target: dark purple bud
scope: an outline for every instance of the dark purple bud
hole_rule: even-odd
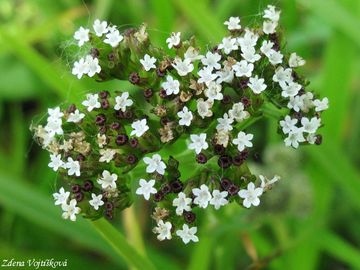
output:
[[[111,202],[109,201],[105,203],[105,209],[108,211],[110,211],[114,209],[114,204]]]
[[[236,166],[239,166],[243,164],[244,160],[239,153],[238,155],[234,156],[232,162],[233,160],[233,164]]]
[[[110,97],[110,95],[109,91],[105,90],[104,90],[99,93],[99,97],[102,99],[106,99],[106,98]]]
[[[134,154],[129,154],[126,159],[126,161],[128,164],[132,164],[136,163],[138,159],[137,158]]]
[[[104,109],[108,109],[110,106],[110,104],[108,100],[107,99],[103,99],[102,101],[101,99],[101,107]]]
[[[238,186],[234,184],[231,184],[228,189],[229,190],[227,190],[230,195],[232,196],[236,195],[239,191],[240,190]]]
[[[165,184],[161,187],[161,192],[162,190],[163,194],[167,194],[171,192],[172,190],[171,186],[169,184]]]
[[[82,154],[78,154],[76,158],[77,161],[81,162],[85,160],[85,156]]]
[[[196,154],[196,161],[200,164],[205,164],[207,162],[207,158],[205,154],[201,153],[200,152],[197,156]]]
[[[316,135],[315,144],[317,145],[321,145],[322,143],[323,138],[322,135]]]
[[[227,178],[222,178],[220,184],[222,188],[223,188],[226,192],[232,184],[231,180]]]
[[[114,122],[110,125],[111,129],[116,130],[118,130],[121,126],[119,122]]]
[[[76,105],[74,104],[72,104],[68,107],[67,112],[70,113],[71,113],[75,112],[76,108]]]
[[[76,184],[72,186],[71,189],[72,193],[77,193],[81,191],[81,186],[77,184]]]
[[[221,168],[225,169],[230,167],[232,163],[232,159],[231,156],[227,155],[223,155],[221,156],[220,156],[218,160],[218,164]]]
[[[227,95],[224,95],[222,100],[221,101],[222,104],[226,105],[231,104],[231,96]]]
[[[87,192],[92,190],[94,185],[93,186],[93,182],[90,180],[86,180],[83,185],[83,190],[86,191],[87,191]]]
[[[245,78],[247,79],[241,79],[239,83],[239,88],[243,90],[247,88],[248,87],[249,79]]]
[[[124,119],[125,117],[124,112],[120,111],[122,110],[118,110],[116,111],[115,112],[115,116],[120,119]]]
[[[241,153],[240,151],[240,155],[243,160],[246,160],[247,159],[249,155],[249,151],[246,149],[244,149]]]
[[[132,119],[133,117],[133,112],[129,110],[127,110],[127,112],[126,110],[124,114],[125,118],[126,119]]]
[[[158,191],[158,192],[154,194],[154,201],[156,202],[160,202],[162,199],[163,201],[164,195],[162,192],[163,191]]]
[[[117,136],[116,139],[116,144],[118,145],[122,145],[126,144],[128,140],[128,136],[125,134],[121,134]]]
[[[179,180],[175,180],[170,183],[171,189],[173,193],[178,193],[182,191],[183,187],[183,183]]]
[[[132,72],[129,77],[130,84],[131,83],[135,85],[138,85],[139,84],[141,79],[140,78],[139,74],[135,72]]]
[[[297,95],[301,96],[305,94],[306,92],[304,88],[302,87],[299,91]]]
[[[152,97],[153,95],[153,90],[150,88],[146,88],[148,89],[145,89],[143,93],[145,98],[148,99]]]
[[[108,60],[113,62],[114,61],[118,60],[117,59],[117,54],[114,52],[112,52],[108,54]]]
[[[159,94],[160,98],[163,98],[164,99],[168,97],[166,93],[166,90],[162,89],[160,89]]]
[[[123,36],[129,37],[134,34],[136,33],[137,29],[133,28],[129,28],[125,30],[123,34],[125,35]]]
[[[99,129],[99,133],[101,134],[105,134],[107,130],[106,126],[101,126]]]
[[[79,192],[75,194],[75,199],[77,202],[81,202],[83,200],[84,196],[85,195],[81,192]]]
[[[293,117],[299,120],[300,122],[301,120],[303,116],[304,115],[300,112],[294,112]]]
[[[214,146],[214,152],[218,155],[222,155],[225,151],[225,149],[222,145],[216,144]]]
[[[161,117],[160,122],[161,125],[164,126],[169,122],[169,118],[165,116],[163,117]]]
[[[105,214],[106,218],[108,218],[110,220],[114,219],[113,218],[113,211],[106,211]]]
[[[91,48],[90,51],[90,55],[94,58],[98,58],[100,54],[99,50],[96,48]]]
[[[95,119],[95,123],[100,126],[103,126],[105,124],[106,120],[106,118],[104,114],[98,114]]]
[[[184,219],[186,223],[190,224],[194,222],[196,220],[196,216],[195,213],[186,211],[184,211],[183,214]]]
[[[165,71],[163,71],[159,68],[157,68],[156,71],[157,76],[160,77],[164,77],[165,75]]]
[[[244,96],[245,97],[242,97],[240,101],[242,102],[245,108],[247,108],[251,106],[251,101],[248,97]]]
[[[131,138],[129,141],[130,146],[134,148],[136,148],[137,147],[139,143],[137,138]]]

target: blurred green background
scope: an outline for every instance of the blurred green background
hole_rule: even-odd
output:
[[[74,32],[80,25],[90,26],[94,18],[106,19],[124,28],[146,22],[153,42],[162,47],[170,31],[181,31],[186,38],[195,33],[201,44],[205,45],[220,41],[226,29],[223,23],[229,16],[240,16],[244,25],[254,23],[265,6],[270,2],[282,9],[282,24],[289,51],[295,51],[307,60],[307,65],[300,71],[311,80],[310,88],[330,99],[330,109],[322,115],[325,127],[321,129],[325,142],[319,147],[303,147],[301,151],[285,150],[276,133],[276,121],[270,118],[266,125],[269,146],[263,154],[264,164],[252,166],[262,172],[281,174],[283,178],[269,195],[264,196],[264,203],[257,209],[246,211],[235,205],[203,217],[199,233],[200,243],[186,246],[179,241],[159,242],[151,232],[150,206],[137,202],[136,207],[125,212],[123,218],[117,217],[116,226],[127,235],[131,244],[153,262],[158,269],[311,269],[360,269],[360,76],[360,0],[296,0],[274,1],[236,0],[102,0],[95,1],[64,0],[0,0],[0,236],[0,259],[20,259],[43,258],[68,259],[68,269],[128,269],[129,267],[96,232],[89,222],[81,219],[75,223],[62,221],[60,208],[54,206],[51,195],[55,189],[56,174],[47,168],[48,154],[33,143],[29,127],[34,117],[41,117],[48,107],[76,100],[90,89],[114,89],[127,86],[126,82],[110,82],[98,84],[86,79],[79,81],[70,74],[70,65],[66,50],[70,43]]]

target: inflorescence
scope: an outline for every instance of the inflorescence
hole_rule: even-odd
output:
[[[224,23],[230,32],[218,45],[207,51],[200,50],[195,43],[195,39],[183,40],[180,33],[172,33],[166,42],[171,54],[167,55],[165,51],[151,45],[145,25],[120,32],[117,27],[96,19],[91,29],[81,28],[73,35],[81,51],[87,51],[86,55],[73,63],[72,73],[79,79],[86,76],[102,81],[113,79],[128,80],[138,89],[131,94],[127,91],[103,91],[88,93],[81,104],[72,104],[66,108],[57,107],[48,110],[47,124],[34,127],[35,138],[50,154],[49,167],[60,174],[63,185],[53,196],[56,204],[62,207],[64,219],[76,220],[76,215],[81,213],[86,218],[95,219],[105,216],[111,220],[118,212],[131,205],[134,193],[156,204],[152,217],[157,224],[153,231],[159,240],[171,239],[175,235],[181,238],[185,244],[191,241],[197,242],[195,220],[198,209],[212,207],[216,210],[230,203],[235,202],[247,208],[259,205],[261,196],[281,177],[266,178],[262,175],[252,175],[247,165],[247,160],[253,146],[254,135],[245,130],[250,124],[264,115],[263,107],[269,105],[287,112],[279,122],[279,131],[282,135],[286,146],[297,148],[301,144],[321,144],[321,136],[316,132],[321,125],[320,113],[328,108],[328,98],[318,99],[317,95],[305,89],[308,83],[296,70],[306,62],[295,53],[285,53],[278,28],[280,13],[274,6],[268,6],[263,15],[264,21],[261,27],[250,29],[241,27],[239,17],[231,17]],[[182,179],[177,156],[161,155],[161,150],[180,139],[187,139],[188,155],[198,168],[190,179]],[[134,170],[141,173],[142,177],[134,177]]]

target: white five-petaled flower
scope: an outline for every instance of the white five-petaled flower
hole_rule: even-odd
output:
[[[316,117],[313,117],[309,120],[308,118],[304,117],[301,118],[301,122],[303,129],[303,131],[309,133],[315,133],[320,126],[321,124],[321,119]]]
[[[99,162],[104,162],[108,163],[112,161],[114,157],[117,152],[116,150],[112,149],[100,149],[100,151],[99,151],[101,156],[99,160]]]
[[[189,59],[191,62],[202,59],[204,56],[199,54],[199,49],[195,48],[191,46],[190,46],[184,54],[184,58],[187,59]]]
[[[272,51],[272,49],[274,45],[274,43],[270,41],[264,40],[261,47],[260,46],[260,50],[265,56],[269,57],[269,56]]]
[[[292,146],[294,148],[298,148],[300,142],[304,142],[305,140],[303,133],[304,132],[303,128],[293,127],[291,131],[289,131],[288,136],[288,137],[284,139],[285,145],[289,147],[290,146]]]
[[[79,80],[83,75],[88,73],[89,71],[89,64],[86,60],[85,62],[85,58],[82,58],[77,61],[74,62],[74,65],[72,70],[72,74],[76,76]]]
[[[92,55],[87,55],[85,59],[85,60],[88,64],[88,70],[87,74],[89,77],[93,77],[95,74],[100,73],[101,69],[101,68],[99,64],[99,60],[98,59],[91,56]]]
[[[298,121],[296,118],[292,119],[288,114],[287,116],[285,116],[284,120],[282,120],[280,121],[280,125],[284,134],[287,134],[295,128]]]
[[[50,140],[57,134],[59,135],[63,135],[62,122],[62,120],[61,119],[53,118],[49,117],[47,120],[47,123],[44,129],[47,133],[49,141]]]
[[[60,154],[56,155],[57,154],[51,154],[50,156],[51,162],[47,165],[55,171],[58,171],[59,168],[63,167],[64,163],[61,159],[61,155]]]
[[[222,89],[221,84],[217,84],[216,82],[210,82],[207,88],[205,89],[204,94],[208,99],[210,101],[218,100],[222,100],[223,99],[223,95],[221,92]]]
[[[258,206],[260,203],[260,199],[258,198],[262,195],[263,191],[263,188],[259,187],[255,188],[255,186],[253,182],[251,182],[247,185],[247,189],[241,189],[238,193],[239,197],[243,199],[243,206],[250,209],[251,205]]]
[[[180,59],[182,58],[176,57],[173,64],[172,65],[176,70],[179,76],[185,76],[189,73],[193,71],[194,67],[190,59],[186,58],[183,60]]]
[[[198,83],[206,83],[204,84],[208,85],[218,77],[218,74],[212,73],[213,69],[212,67],[208,66],[209,67],[202,68],[202,69],[198,71],[199,79],[198,78]]]
[[[57,107],[53,108],[49,108],[48,111],[49,116],[48,119],[50,118],[53,119],[61,119],[64,115],[64,114],[60,109],[60,107]]]
[[[110,30],[106,35],[106,40],[105,38],[104,43],[108,44],[114,48],[118,46],[119,44],[123,39],[124,38],[117,29],[113,27],[113,28],[108,29]]]
[[[233,105],[232,109],[228,110],[230,111],[228,112],[230,117],[235,119],[238,122],[240,122],[248,118],[251,115],[246,111],[245,111],[243,103],[239,102],[234,104]]]
[[[178,215],[182,215],[184,211],[191,211],[191,207],[190,206],[192,202],[192,199],[187,197],[186,198],[186,194],[182,192],[181,191],[178,195],[178,197],[174,199],[172,205],[176,207],[176,214]]]
[[[206,208],[208,205],[212,197],[208,187],[204,184],[203,184],[199,187],[201,188],[196,188],[192,189],[192,193],[193,193],[195,197],[194,200],[194,204],[200,205],[198,206],[201,208]]]
[[[130,136],[136,135],[134,136],[138,137],[141,137],[149,128],[148,124],[147,126],[147,121],[146,119],[143,119],[135,121],[131,124],[131,126],[133,129],[130,134]]]
[[[101,194],[97,195],[93,193],[91,195],[92,199],[89,202],[90,205],[96,210],[98,210],[100,206],[104,205],[104,201],[102,199],[103,195]]]
[[[219,118],[217,119],[218,123],[216,127],[217,131],[222,131],[227,132],[232,130],[233,128],[232,124],[234,121],[234,119],[230,117],[229,117],[228,113],[225,113],[223,116],[223,118]]]
[[[228,192],[227,191],[223,191],[221,192],[218,190],[213,190],[212,195],[212,199],[210,200],[210,204],[213,205],[216,210],[218,210],[220,207],[225,205],[228,204],[228,200],[225,198],[228,196]]]
[[[79,214],[81,210],[80,208],[75,205],[77,205],[77,201],[74,199],[72,199],[69,204],[65,203],[61,206],[63,211],[62,218],[66,219],[70,219],[72,221],[76,221],[76,214]]]
[[[209,100],[204,101],[204,100],[205,99],[201,98],[197,100],[197,111],[200,117],[204,119],[206,117],[210,117],[214,114],[213,113],[211,110],[211,109],[213,105],[213,101],[208,99]]]
[[[242,60],[239,62],[238,62],[234,65],[233,66],[233,70],[235,71],[235,75],[238,77],[243,77],[243,76],[247,77],[251,77],[252,76],[252,72],[254,68],[254,65],[251,63],[246,62],[248,61]]]
[[[289,68],[284,69],[283,67],[279,67],[275,70],[275,74],[273,76],[273,80],[274,82],[278,82],[281,86],[285,85],[286,83],[290,83],[293,81],[292,74],[292,70]]]
[[[66,204],[68,199],[70,195],[70,192],[65,192],[64,188],[62,187],[60,188],[58,193],[53,193],[53,197],[55,201],[55,205],[59,205]]]
[[[115,174],[113,173],[112,175],[108,170],[104,170],[102,174],[102,177],[97,180],[98,184],[100,184],[103,190],[104,189],[115,189],[116,187],[116,182],[118,178],[119,177]]]
[[[175,33],[174,31],[173,33],[171,33],[170,37],[166,39],[166,43],[168,44],[168,48],[170,49],[179,45],[181,41],[181,37],[180,39],[181,33],[179,32]]]
[[[241,56],[248,62],[253,63],[261,59],[261,55],[256,53],[256,51],[254,47],[243,47],[241,48],[242,52]]]
[[[275,65],[280,64],[282,63],[283,59],[283,55],[278,51],[271,49],[268,54],[267,56],[271,64],[275,66]]]
[[[221,40],[223,41],[218,45],[218,49],[223,49],[224,53],[226,54],[230,54],[232,51],[237,50],[238,50],[237,40],[238,39],[229,37],[225,37]]]
[[[151,158],[149,157],[144,157],[143,160],[145,164],[147,164],[146,172],[148,173],[152,173],[156,171],[159,174],[164,175],[166,167],[165,163],[161,160],[161,156],[158,154],[154,154]]]
[[[104,34],[106,34],[109,30],[107,26],[108,26],[108,23],[105,21],[101,21],[98,19],[97,19],[94,21],[93,28],[95,32],[96,36],[100,37]]]
[[[292,97],[296,96],[302,87],[301,85],[295,82],[291,82],[289,83],[285,83],[281,85],[280,85],[282,89],[281,95],[286,98],[291,97]]]
[[[277,21],[273,21],[267,20],[269,21],[264,21],[263,24],[263,32],[266,34],[272,34],[276,32],[276,27],[278,26],[278,22]]]
[[[297,112],[298,112],[306,107],[304,107],[304,101],[303,96],[300,96],[290,97],[289,100],[287,107],[290,109],[292,109]]]
[[[101,105],[98,99],[99,99],[99,95],[97,94],[87,94],[86,96],[86,100],[82,102],[82,106],[83,105],[88,108],[87,109],[89,112],[95,109],[96,108],[100,108],[101,106]]]
[[[280,18],[280,11],[276,11],[275,6],[271,5],[268,5],[264,12],[263,18],[265,18],[275,22],[278,22]]]
[[[228,65],[225,65],[223,69],[217,71],[216,74],[218,77],[216,81],[216,83],[220,84],[224,82],[229,83],[231,83],[233,81],[234,77],[234,71],[232,67]]]
[[[116,105],[115,103],[114,109],[117,110],[122,110],[120,111],[125,112],[127,107],[131,106],[133,105],[133,101],[130,99],[129,98],[129,94],[128,92],[124,92],[120,95],[122,96],[116,96],[115,99]]]
[[[175,95],[179,93],[180,89],[180,84],[178,80],[174,80],[172,76],[168,75],[167,74],[166,81],[161,84],[161,85],[164,89],[166,91],[166,95],[168,95],[175,94]]]
[[[277,181],[281,179],[280,176],[276,175],[271,179],[269,179],[266,177],[262,175],[259,175],[260,181],[261,179],[261,183],[260,187],[265,191],[269,189],[271,189],[272,185],[277,182]]]
[[[230,17],[227,22],[226,20],[224,23],[224,25],[227,25],[228,29],[229,30],[231,31],[236,30],[240,30],[241,28],[240,22],[240,18],[238,17]]]
[[[79,47],[83,46],[85,42],[89,41],[89,29],[86,29],[82,27],[81,27],[74,33],[74,37],[77,41],[78,39],[78,45]]]
[[[213,53],[209,51],[208,51],[205,56],[205,57],[201,59],[202,64],[205,66],[206,66],[212,70],[215,69],[220,69],[221,67],[222,66],[218,63],[221,59],[221,55],[217,53]]]
[[[191,141],[192,141],[188,146],[189,149],[191,149],[195,150],[195,153],[198,154],[203,150],[206,150],[208,147],[209,146],[207,142],[206,141],[206,133],[202,133],[198,135],[195,134],[191,134],[190,137]]]
[[[242,50],[245,49],[253,47],[251,48],[254,48],[255,47],[259,37],[258,34],[257,34],[252,31],[248,29],[245,29],[245,34],[241,37],[238,38],[238,42]]]
[[[179,125],[184,126],[190,126],[191,124],[192,118],[193,120],[193,115],[191,111],[185,106],[184,106],[182,110],[177,113],[177,115],[180,119],[179,121]]]
[[[315,106],[315,111],[319,112],[328,109],[329,105],[327,104],[329,103],[328,98],[327,99],[326,97],[321,100],[317,99],[313,101],[313,103]]]
[[[240,152],[244,150],[246,146],[247,147],[251,147],[253,146],[252,142],[251,142],[253,138],[253,134],[247,134],[242,131],[241,130],[238,134],[237,138],[233,139],[233,144],[237,145],[237,147]]]
[[[156,58],[149,56],[151,55],[145,54],[143,59],[140,59],[140,62],[145,70],[146,71],[148,71],[154,68],[156,68],[155,64],[156,60]]]
[[[74,112],[70,113],[68,117],[67,122],[79,123],[85,116],[85,114],[81,113],[80,112],[77,108]]]
[[[157,193],[157,191],[154,187],[155,183],[155,180],[152,179],[147,182],[146,180],[142,179],[140,179],[139,182],[140,187],[136,190],[136,194],[139,195],[143,195],[143,196],[145,200],[149,200],[151,195]]]
[[[157,227],[154,228],[154,232],[159,235],[157,237],[157,239],[160,241],[164,241],[162,240],[169,239],[169,241],[172,237],[171,233],[172,225],[169,221],[165,222],[165,224],[163,220],[159,220],[158,224],[157,222]]]
[[[186,224],[183,224],[182,230],[178,230],[176,231],[176,235],[178,235],[186,245],[187,244],[191,241],[196,242],[200,241],[199,240],[198,237],[195,235],[197,231],[197,227],[193,227],[189,228],[190,227]]]
[[[306,62],[303,58],[299,56],[295,53],[291,53],[290,57],[289,58],[289,66],[293,68],[293,67],[297,67],[302,66],[306,64]]]
[[[79,161],[75,161],[70,157],[68,157],[68,159],[66,163],[65,163],[63,167],[67,169],[68,169],[68,176],[75,175],[79,177],[81,175],[80,170],[80,165]]]
[[[253,93],[258,94],[259,94],[264,91],[267,87],[265,83],[263,82],[266,81],[262,78],[259,78],[257,74],[255,77],[251,77],[249,80],[249,81],[248,85],[253,92]]]

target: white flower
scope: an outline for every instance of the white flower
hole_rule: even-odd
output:
[[[272,49],[271,49],[268,54],[267,56],[269,60],[272,65],[281,64],[283,60],[283,55],[279,52]]]
[[[157,223],[157,227],[154,228],[154,232],[158,234],[157,239],[160,241],[164,241],[162,240],[169,239],[169,241],[172,237],[171,232],[172,226],[173,225],[169,222],[164,223],[163,220],[161,220]]]
[[[248,62],[253,63],[259,60],[261,57],[260,55],[256,53],[256,51],[254,47],[241,47],[242,52],[241,56]]]
[[[55,107],[54,109],[50,108],[49,107],[48,112],[49,116],[48,119],[60,119],[65,115],[63,114],[65,113],[61,112],[60,107]]]
[[[208,66],[198,71],[198,75],[201,77],[198,79],[198,83],[206,83],[204,84],[209,85],[209,83],[215,80],[218,76],[217,74],[212,73],[213,69],[213,68]]]
[[[179,93],[180,89],[180,84],[178,80],[174,80],[172,76],[168,75],[167,74],[166,81],[161,84],[162,88],[163,87],[165,91],[166,89],[166,94],[168,95],[175,94],[175,95]]]
[[[100,151],[99,151],[101,156],[99,160],[99,162],[104,162],[108,163],[112,160],[113,160],[114,157],[117,151],[113,149],[100,149]]]
[[[78,46],[81,47],[85,42],[89,41],[89,29],[86,29],[82,27],[81,27],[75,32],[74,37],[74,39],[78,40]]]
[[[237,138],[233,139],[233,144],[237,145],[237,147],[240,152],[244,150],[246,146],[247,147],[251,147],[253,146],[252,142],[251,142],[253,138],[253,134],[247,134],[242,131],[241,130],[238,134]]]
[[[216,127],[217,131],[223,131],[227,132],[232,130],[233,129],[232,124],[234,120],[233,118],[229,118],[228,114],[226,112],[223,116],[223,118],[219,118],[217,119],[218,123]]]
[[[225,65],[224,68],[216,72],[216,74],[219,78],[216,81],[216,83],[221,84],[222,82],[231,83],[233,81],[234,77],[234,72],[231,66]]]
[[[241,28],[240,22],[240,18],[238,17],[230,17],[227,22],[226,20],[223,24],[228,26],[228,30],[232,31],[233,30],[240,30]]]
[[[97,195],[93,193],[91,194],[92,200],[89,201],[89,204],[96,210],[98,210],[100,206],[104,205],[104,201],[102,201],[102,199],[103,195],[101,194]]]
[[[85,60],[88,64],[88,70],[87,74],[89,77],[93,77],[95,74],[100,73],[101,69],[100,65],[99,64],[99,60],[97,58],[93,58],[91,55],[87,55],[89,56],[86,56]]]
[[[116,96],[115,99],[116,105],[115,103],[114,109],[117,110],[122,110],[120,111],[124,112],[126,111],[126,107],[132,106],[133,105],[133,101],[130,99],[129,98],[129,94],[128,92],[124,92],[120,95],[122,96]]]
[[[190,126],[191,124],[192,118],[193,120],[193,115],[191,111],[190,112],[186,106],[184,106],[182,110],[177,113],[177,115],[180,119],[179,121],[179,125],[184,126]]]
[[[284,118],[285,119],[280,121],[280,125],[284,134],[287,134],[295,128],[298,121],[296,118],[293,119],[288,115]]]
[[[151,57],[147,54],[145,54],[143,59],[140,60],[140,62],[144,68],[146,72],[147,71],[157,67],[155,65],[156,59],[157,58]]]
[[[99,148],[102,148],[108,143],[107,138],[105,134],[97,134],[97,141]]]
[[[79,123],[85,116],[85,114],[81,113],[80,112],[77,108],[75,111],[75,112],[70,113],[68,117],[67,122]]]
[[[62,218],[66,219],[70,219],[72,221],[76,221],[76,214],[79,214],[81,210],[80,208],[75,205],[77,205],[77,201],[74,199],[72,199],[69,204],[65,204],[67,203],[61,205],[63,211]]]
[[[238,122],[240,122],[248,118],[250,115],[246,110],[245,112],[244,107],[243,103],[239,102],[234,104],[233,105],[232,109],[229,110],[229,115],[230,117],[235,119]]]
[[[297,67],[305,65],[306,61],[301,57],[299,56],[295,53],[291,53],[289,60],[289,66],[293,68],[293,67]]]
[[[212,195],[212,199],[210,200],[210,204],[213,205],[216,210],[218,210],[220,207],[225,205],[228,204],[228,200],[226,198],[228,194],[228,192],[227,191],[223,191],[221,192],[218,190],[213,190]]]
[[[221,67],[222,66],[218,63],[221,59],[221,55],[217,53],[213,53],[209,51],[208,51],[205,56],[205,57],[201,59],[202,64],[206,66],[212,70],[215,69],[220,69]]]
[[[51,154],[50,156],[51,162],[47,165],[55,171],[59,171],[57,170],[62,167],[64,164],[65,163],[61,160],[61,156],[60,154],[56,155],[57,154]]]
[[[75,161],[70,157],[68,157],[68,159],[66,163],[64,164],[64,168],[68,169],[68,175],[70,176],[75,175],[79,177],[81,175],[80,170],[80,165],[79,161]]]
[[[242,50],[248,48],[257,46],[256,45],[257,41],[259,37],[259,36],[250,30],[249,29],[245,29],[245,33],[243,37],[239,37],[238,40],[238,42]]]
[[[275,10],[275,6],[269,5],[268,5],[266,10],[264,12],[263,18],[265,18],[275,22],[278,22],[280,18],[280,12],[282,11],[277,11]]]
[[[191,241],[196,242],[200,241],[199,240],[198,237],[195,235],[197,231],[197,227],[193,227],[189,228],[190,227],[186,224],[183,224],[182,230],[178,230],[176,231],[176,235],[178,235],[186,245],[187,244]]]
[[[282,89],[281,95],[284,97],[292,97],[296,96],[302,87],[301,85],[295,82],[291,82],[289,83],[285,83],[281,85]]]
[[[254,183],[250,182],[247,186],[247,189],[241,189],[238,193],[239,197],[243,199],[243,206],[250,209],[251,205],[257,206],[260,204],[260,200],[259,198],[262,194],[263,193],[263,189],[261,187],[255,188],[255,187]]]
[[[285,145],[287,146],[291,146],[295,148],[298,148],[299,144],[299,142],[304,142],[305,140],[304,136],[303,135],[303,128],[301,128],[293,127],[291,131],[289,131],[288,136],[288,137],[284,139]]]
[[[78,60],[80,61],[75,61],[74,64],[72,71],[72,74],[76,76],[79,80],[83,75],[88,73],[89,71],[89,63],[84,60],[86,59],[82,58]]]
[[[155,183],[155,180],[152,179],[147,182],[146,180],[142,179],[140,179],[139,182],[140,187],[136,190],[136,194],[139,195],[143,195],[146,201],[150,199],[150,195],[153,194],[157,193],[157,191],[154,187]]]
[[[222,44],[221,42],[218,46],[218,49],[223,49],[225,54],[230,54],[232,51],[237,50],[238,50],[237,39],[235,38],[228,37],[224,37],[222,40]]]
[[[133,122],[131,125],[131,126],[133,129],[130,134],[130,136],[131,136],[135,135],[137,137],[141,137],[149,128],[148,124],[147,126],[147,120],[145,119],[141,119],[143,120],[138,120]]]
[[[108,44],[114,48],[118,46],[121,41],[122,41],[124,37],[120,34],[118,30],[114,28],[111,28],[109,33],[106,34],[106,40],[105,38],[104,43]]]
[[[260,46],[260,51],[265,55],[268,57],[269,57],[271,52],[272,52],[272,49],[274,45],[274,43],[270,41],[264,40],[261,47]]]
[[[177,71],[179,75],[180,76],[184,76],[193,71],[194,67],[194,65],[192,64],[190,59],[186,59],[182,60],[178,57],[176,57],[173,64],[172,65]]]
[[[176,207],[176,214],[178,215],[182,215],[184,211],[191,211],[191,207],[190,206],[192,202],[192,199],[187,197],[186,198],[186,194],[182,192],[181,191],[178,195],[178,197],[174,199],[172,205]]]
[[[229,140],[229,132],[226,132],[222,130],[218,131],[217,131],[215,139],[216,139],[216,143],[221,145],[225,147],[226,148],[228,144]]]
[[[200,117],[203,119],[206,117],[210,117],[213,115],[213,111],[212,113],[211,109],[213,105],[213,101],[209,100],[204,101],[201,97],[200,99],[197,100],[197,111]]]
[[[315,111],[318,112],[323,111],[327,109],[328,109],[329,105],[327,104],[329,103],[328,98],[327,99],[326,97],[321,100],[317,99],[313,101],[313,103],[315,106]]]
[[[106,34],[109,30],[107,26],[108,26],[107,22],[105,21],[100,22],[99,18],[94,21],[93,28],[95,32],[96,36],[100,37],[104,34]]]
[[[174,33],[176,32],[173,32],[170,37],[166,39],[166,43],[168,44],[168,48],[171,49],[173,47],[175,47],[179,45],[181,41],[181,37],[180,39],[181,34],[180,32]]]
[[[259,94],[264,91],[267,87],[265,83],[263,82],[266,81],[262,78],[258,78],[258,75],[254,76],[256,77],[251,77],[249,80],[249,81],[248,85],[253,92],[253,93],[258,94]]]
[[[314,97],[312,93],[310,92],[306,92],[306,93],[300,96],[300,100],[301,99],[303,104],[302,105],[300,108],[303,112],[309,112],[310,109],[314,107],[313,97],[314,99]]]
[[[195,49],[194,47],[190,46],[185,53],[184,56],[185,59],[189,59],[191,62],[202,59],[204,56],[199,54],[199,49]]]
[[[289,68],[284,69],[283,67],[279,67],[275,70],[275,74],[273,76],[273,80],[274,82],[278,82],[281,86],[286,85],[284,84],[289,83],[293,82],[292,75],[292,70]]]
[[[56,134],[61,135],[63,134],[62,124],[62,120],[60,119],[53,118],[49,117],[48,120],[46,127],[45,125],[45,130],[48,134],[50,137],[54,137]]]
[[[244,77],[242,76],[251,77],[253,69],[254,69],[254,65],[251,63],[246,62],[248,61],[242,60],[239,62],[238,62],[234,65],[233,66],[233,70],[235,71],[235,75],[238,77]]]
[[[192,142],[191,142],[188,147],[190,149],[194,149],[197,155],[198,154],[203,150],[205,150],[208,148],[208,144],[206,141],[206,133],[202,133],[198,135],[194,134],[189,135]]]
[[[98,100],[99,97],[98,94],[87,94],[86,96],[86,100],[82,102],[82,106],[83,105],[88,108],[87,109],[89,112],[96,108],[100,108],[101,106],[100,102]]]
[[[270,189],[271,189],[272,185],[277,182],[277,181],[281,179],[280,176],[275,175],[272,179],[269,179],[262,175],[259,175],[260,181],[261,179],[261,184],[260,186],[264,191]]]
[[[294,111],[299,112],[301,108],[305,107],[304,106],[303,98],[300,97],[300,96],[296,96],[294,97],[290,97],[290,100],[287,106],[289,109],[293,109]]]
[[[206,208],[208,205],[212,197],[211,198],[211,193],[209,192],[209,188],[204,184],[203,184],[199,187],[201,188],[196,188],[192,189],[192,192],[194,195],[195,196],[194,203],[195,204],[199,205],[200,208]]]
[[[115,189],[116,187],[116,182],[118,178],[119,177],[115,174],[109,174],[111,173],[107,170],[104,170],[102,173],[102,178],[98,179],[97,182],[97,183],[101,185],[102,189]]]
[[[316,134],[312,133],[309,133],[306,137],[306,141],[310,144],[315,144],[316,142],[317,137]]]
[[[276,21],[264,21],[263,24],[263,32],[266,34],[272,34],[276,32],[276,27],[278,26],[278,22]]]
[[[156,171],[158,173],[162,175],[164,175],[166,167],[165,163],[161,160],[161,156],[158,154],[154,154],[151,158],[147,157],[144,157],[143,160],[148,166],[147,165],[146,172],[148,173],[152,173]]]
[[[70,195],[70,192],[65,192],[64,188],[62,187],[59,189],[59,193],[53,193],[53,197],[55,201],[55,205],[59,205],[66,204],[68,199]]]
[[[314,117],[309,120],[308,118],[304,117],[301,118],[301,122],[303,129],[303,131],[309,133],[315,133],[320,126],[321,124],[321,119],[316,117]]]
[[[221,100],[223,99],[223,95],[221,92],[222,88],[221,85],[214,82],[210,82],[207,89],[205,89],[204,94],[208,99],[208,100],[212,101],[217,100]]]

